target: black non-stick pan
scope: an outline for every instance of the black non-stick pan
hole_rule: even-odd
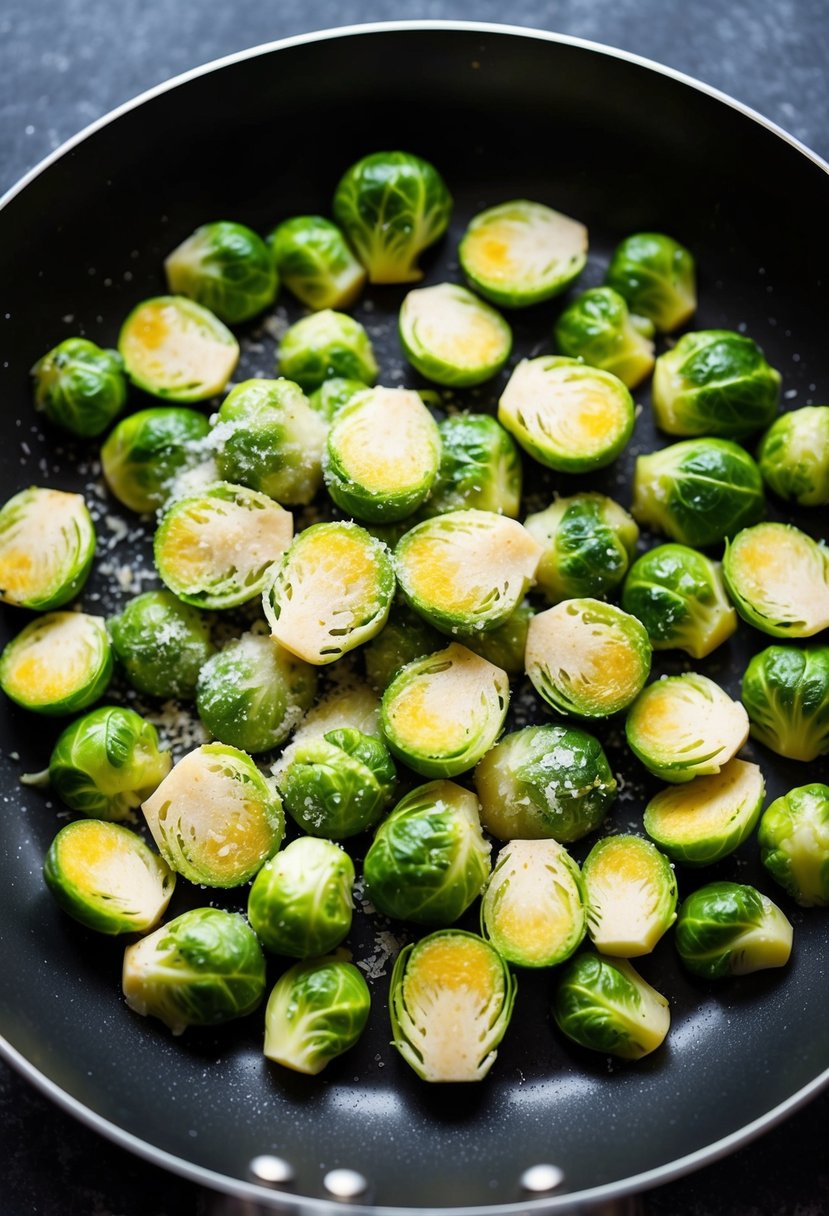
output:
[[[212,218],[237,218],[263,231],[293,212],[327,211],[333,184],[350,161],[371,150],[400,147],[421,153],[442,168],[456,197],[456,226],[426,263],[428,282],[457,277],[455,242],[466,220],[480,207],[517,196],[538,199],[588,223],[592,256],[583,282],[598,283],[612,245],[631,230],[668,230],[695,251],[701,277],[697,327],[741,328],[757,339],[782,375],[787,408],[829,398],[826,314],[829,178],[825,165],[755,116],[701,86],[615,51],[512,29],[442,25],[366,28],[293,40],[228,60],[155,91],[96,126],[29,177],[0,210],[1,457],[3,498],[33,481],[81,489],[98,505],[101,560],[86,603],[99,612],[142,587],[141,541],[121,534],[116,503],[98,496],[93,450],[47,435],[31,410],[27,369],[60,338],[79,332],[111,345],[131,304],[162,289],[161,259],[196,224]],[[335,1168],[357,1170],[367,1185],[352,1196],[379,1209],[563,1208],[632,1191],[693,1168],[756,1134],[812,1095],[829,1077],[829,1019],[826,1014],[829,918],[778,899],[796,926],[791,966],[714,987],[684,976],[667,939],[640,969],[671,1001],[674,1027],[664,1048],[637,1065],[612,1063],[567,1045],[550,1024],[550,974],[521,974],[517,1014],[494,1070],[481,1086],[429,1088],[414,1077],[389,1045],[385,924],[359,914],[352,946],[358,959],[374,958],[372,1019],[363,1042],[316,1080],[284,1073],[261,1056],[261,1017],[172,1040],[163,1027],[129,1012],[119,995],[120,944],[88,933],[58,913],[41,883],[42,856],[62,819],[59,806],[17,784],[21,771],[44,767],[55,726],[0,705],[0,1025],[7,1057],[46,1092],[120,1144],[217,1189],[264,1202],[274,1194],[251,1182],[252,1161],[265,1154],[280,1157],[293,1177],[278,1199],[305,1216],[332,1204]],[[384,381],[416,383],[397,350],[393,322],[403,289],[374,290],[357,312],[377,341]],[[629,778],[613,817],[616,826],[636,829],[649,789],[611,726],[601,732],[615,766]],[[701,667],[735,694],[748,657],[769,641],[746,627]],[[650,428],[647,392],[641,392],[642,413],[628,456],[590,484],[627,501],[635,452],[664,443]],[[826,766],[785,762],[756,746],[747,751],[766,771],[770,795],[828,775]],[[516,355],[551,349],[548,330],[560,304],[515,315]],[[244,374],[272,375],[275,324],[244,332]],[[751,843],[709,873],[768,886]],[[526,1171],[539,1163],[558,1167],[541,1179],[559,1185],[544,1195],[521,1188]],[[492,408],[502,380],[470,397],[476,408]],[[6,607],[0,621],[7,637],[27,618]],[[796,520],[817,535],[827,520],[815,512]],[[576,485],[559,478],[538,486],[544,494]],[[701,879],[679,874],[683,891]],[[299,315],[288,304],[276,322]]]

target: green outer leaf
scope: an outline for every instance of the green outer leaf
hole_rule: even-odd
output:
[[[829,405],[805,407],[785,413],[776,419],[762,438],[758,451],[758,460],[761,473],[766,484],[774,493],[787,500],[791,499],[804,506],[826,505],[829,501]]]
[[[660,332],[671,332],[686,322],[696,309],[696,291],[694,258],[688,250],[671,237],[660,233],[638,233],[625,238],[613,252],[605,281],[626,299],[632,311],[651,320]]]
[[[303,318],[288,329],[283,336],[277,351],[277,359],[281,374],[289,380],[294,381],[307,393],[319,388],[325,380],[335,377],[357,380],[369,385],[374,385],[379,370],[369,337],[364,327],[354,318],[344,313],[326,309]]]
[[[117,351],[103,349],[87,339],[70,338],[64,340],[42,357],[33,367],[35,407],[44,412],[51,422],[69,432],[83,438],[99,436],[108,427],[124,406],[127,392],[123,369],[123,361]]]
[[[421,509],[421,516],[428,517],[464,509],[487,510],[516,519],[520,511],[522,468],[519,451],[511,435],[492,415],[463,412],[451,415],[439,423],[441,450],[440,466],[430,494]]]
[[[749,716],[752,736],[778,754],[795,760],[811,761],[829,751],[829,646],[806,648],[777,645],[766,648],[750,660],[742,681],[741,698]]]
[[[636,549],[639,529],[628,513],[610,498],[594,492],[584,492],[568,497],[558,497],[545,510],[529,515],[524,522],[525,528],[544,548],[536,574],[536,582],[552,605],[568,598],[590,597],[600,599],[613,592],[622,580]]]
[[[696,658],[703,658],[733,634],[737,626],[736,614],[726,595],[720,564],[684,545],[667,544],[656,547],[636,560],[627,574],[622,593],[622,608],[643,622],[655,650],[678,648]]]
[[[172,294],[189,297],[210,310],[227,324],[237,324],[256,316],[275,301],[279,284],[278,275],[271,252],[260,236],[247,226],[236,222],[216,221],[201,226],[166,258],[164,263],[169,289]]]
[[[664,1039],[669,1023],[660,995],[653,990],[626,960],[585,952],[570,960],[561,972],[553,1006],[553,1016],[560,1030],[576,1043],[593,1050],[627,1059],[638,1059],[656,1049]]]
[[[209,622],[198,610],[184,603],[168,590],[152,590],[129,600],[120,613],[106,622],[114,652],[130,684],[139,691],[155,697],[189,699],[194,696],[199,671],[213,653]]]
[[[771,803],[762,816],[758,832],[761,861],[776,882],[802,907],[829,907],[829,786],[817,782],[793,789]]]
[[[265,1012],[265,1056],[295,1071],[316,1075],[332,1060],[356,1044],[368,1020],[371,1000],[369,989],[360,971],[344,957],[335,956],[308,960],[296,964],[283,973],[271,992]]]
[[[675,943],[682,962],[689,971],[706,979],[715,979],[783,965],[788,959],[791,946],[791,926],[777,906],[751,886],[721,880],[700,888],[687,897],[680,908],[675,929]]]
[[[353,861],[343,850],[329,841],[299,837],[268,861],[255,877],[248,899],[247,912],[251,925],[268,951],[296,958],[306,958],[326,953],[338,946],[352,926],[352,888],[355,877]]]
[[[374,826],[393,799],[397,781],[395,766],[384,743],[351,727],[327,732],[324,736],[297,742],[278,778],[285,808],[299,826],[311,836],[336,840],[348,838]]]
[[[640,318],[632,319],[625,299],[610,287],[596,287],[583,292],[564,309],[554,327],[554,337],[560,351],[565,356],[582,359],[586,364],[606,370],[619,377],[628,388],[636,387],[650,372],[654,363],[651,323]]]
[[[329,220],[317,215],[295,216],[283,222],[267,238],[281,282],[303,303],[311,309],[345,309],[354,304],[365,282],[365,272],[350,250],[340,229]]]

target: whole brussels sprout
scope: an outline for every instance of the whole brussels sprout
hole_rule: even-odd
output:
[[[506,671],[509,676],[521,676],[525,669],[525,654],[530,624],[535,614],[529,601],[524,600],[504,623],[494,629],[465,636],[464,643],[469,650]]]
[[[36,408],[43,411],[52,423],[82,438],[98,436],[107,428],[124,406],[127,393],[122,359],[118,351],[102,349],[93,342],[82,338],[70,338],[64,340],[37,361],[32,369],[35,385],[34,399]]]
[[[740,531],[727,546],[723,559],[723,574],[729,594],[740,616],[756,628],[775,637],[801,638],[810,637],[829,626],[829,548],[792,525],[768,522]]]
[[[792,925],[776,905],[752,886],[721,880],[707,885],[690,894],[680,907],[675,930],[675,943],[682,962],[689,971],[705,979],[714,979],[784,966],[790,958],[793,934]]]
[[[741,697],[749,717],[751,736],[778,754],[796,760],[810,762],[829,751],[829,646],[803,649],[793,646],[774,645],[765,649],[751,659],[742,680]]]
[[[367,677],[371,687],[382,693],[400,671],[408,664],[444,648],[446,639],[403,603],[398,601],[393,606],[389,617],[381,632],[366,645],[364,654]]]
[[[404,354],[412,366],[424,377],[438,384],[454,387],[468,387],[482,383],[497,374],[508,360],[512,346],[512,332],[505,320],[492,308],[462,286],[450,282],[410,291],[404,299],[399,316],[399,335]]]
[[[758,451],[759,467],[766,485],[781,498],[794,501],[803,506],[829,505],[829,406],[811,406],[785,413],[774,421],[762,439]]]
[[[355,303],[365,283],[366,273],[351,251],[341,230],[329,220],[317,215],[295,216],[279,224],[267,238],[281,282],[304,304],[311,309],[347,309]]]
[[[59,736],[51,755],[48,772],[51,789],[72,809],[91,817],[113,821],[135,819],[133,811],[152,794],[171,769],[172,759],[169,751],[160,751],[156,728],[131,709],[109,706],[96,709],[71,723]]]
[[[585,892],[578,866],[562,845],[552,839],[512,840],[500,852],[483,894],[481,909],[482,930],[504,960],[518,966],[536,968],[557,965],[570,956],[582,941],[586,930]]]
[[[829,907],[829,788],[824,784],[815,783],[793,789],[770,804],[761,818],[758,834],[762,863],[771,875],[801,907]]]
[[[138,304],[123,323],[118,340],[118,348],[130,380],[138,387],[155,396],[185,404],[207,400],[224,390],[239,360],[240,350],[238,342],[230,331],[215,314],[195,301],[179,295],[151,298]]]
[[[656,362],[652,388],[654,417],[658,427],[669,434],[683,436],[711,435],[738,438],[769,425],[779,406],[781,375],[767,363],[759,346],[746,336],[728,330],[711,330],[685,334],[672,349],[660,355]]]
[[[640,525],[666,534],[673,540],[693,547],[714,545],[763,517],[765,509],[762,479],[755,461],[742,447],[728,439],[702,438],[684,441],[636,459],[632,513]]]
[[[496,1059],[497,1049],[510,1023],[517,987],[506,963],[492,946],[478,936],[459,930],[443,929],[405,947],[397,958],[391,979],[389,1008],[394,1046],[420,1079],[429,1082],[478,1082],[486,1076]]]
[[[621,583],[636,548],[639,530],[631,516],[612,499],[596,492],[583,492],[570,497],[557,498],[546,510],[527,516],[523,526],[544,547],[536,573],[536,582],[552,605],[566,599],[583,597],[604,598]]]
[[[565,843],[575,841],[598,827],[605,818],[616,795],[617,785],[599,740],[586,732],[572,727],[541,725],[526,727],[508,734],[486,754],[477,766],[474,779],[481,805],[481,821],[486,830],[501,840],[550,838]]]
[[[366,331],[360,323],[345,313],[325,309],[303,318],[286,331],[277,350],[277,360],[283,376],[297,383],[306,393],[315,390],[327,379],[334,377],[354,379],[369,385],[375,384],[378,368],[370,340]]]
[[[228,482],[247,486],[287,505],[308,504],[322,484],[321,462],[326,432],[325,423],[309,405],[300,387],[288,380],[251,379],[236,385],[222,403],[211,436],[219,476]]]
[[[33,620],[8,642],[0,655],[0,687],[11,700],[29,710],[51,716],[71,714],[88,707],[101,696],[109,683],[113,669],[112,652],[104,618],[79,612],[52,612]]]
[[[563,311],[555,325],[554,334],[557,345],[563,355],[583,360],[587,364],[612,372],[629,388],[637,386],[649,375],[654,365],[653,323],[649,320],[630,313],[625,298],[609,287],[596,287],[582,293]]]
[[[0,601],[38,611],[47,611],[61,606],[75,598],[85,584],[91,570],[96,544],[95,527],[82,495],[32,486],[17,493],[5,503],[0,511]]]
[[[627,960],[586,952],[572,959],[561,972],[553,1006],[553,1015],[558,1028],[570,1039],[585,1048],[626,1059],[637,1060],[657,1049],[665,1039],[670,1025],[670,1012],[667,999],[644,980]]]
[[[209,906],[185,912],[126,950],[123,967],[123,992],[129,1007],[139,1015],[158,1017],[177,1036],[189,1026],[213,1026],[244,1016],[258,1006],[264,994],[266,982],[265,960],[256,935],[241,915]]]
[[[606,277],[607,284],[625,298],[633,312],[652,321],[658,332],[671,332],[683,325],[693,314],[697,304],[694,260],[692,254],[674,239],[664,234],[646,232],[631,235],[622,241],[613,253]]]
[[[594,845],[584,862],[582,871],[587,913],[587,929],[593,944],[601,954],[627,958],[649,954],[676,919],[677,885],[673,869],[667,858],[652,844],[638,836],[623,834],[604,837]]]
[[[272,990],[266,1007],[264,1053],[267,1058],[297,1072],[316,1076],[332,1060],[355,1045],[364,1029],[369,1015],[371,1001],[368,985],[360,972],[342,952],[334,956],[301,961],[284,972]]]
[[[166,257],[164,265],[169,289],[172,294],[189,297],[209,309],[226,324],[238,324],[255,316],[274,302],[278,288],[278,275],[271,252],[261,237],[247,226],[236,222],[216,221],[201,226]]]
[[[378,739],[352,728],[342,728],[296,744],[287,763],[280,771],[278,782],[285,808],[296,822],[311,836],[338,840],[352,836],[374,825],[392,801],[397,781],[395,766],[384,744]]]
[[[369,282],[378,284],[411,283],[423,278],[417,264],[420,254],[442,236],[449,224],[452,208],[452,198],[441,175],[429,162],[415,155],[400,151],[374,153],[359,160],[346,171],[336,188],[333,201],[333,214],[368,273]]]
[[[269,636],[250,632],[230,642],[202,666],[198,676],[196,703],[199,716],[212,735],[224,743],[253,754],[268,750],[284,742],[314,700],[317,684],[316,670],[284,649]]]
[[[665,544],[653,549],[636,560],[627,575],[622,594],[622,608],[643,622],[654,650],[677,648],[698,659],[705,657],[730,637],[737,629],[737,615],[726,594],[720,565],[685,545]]]
[[[323,420],[327,425],[332,422],[341,408],[350,402],[357,394],[365,391],[369,386],[360,381],[343,377],[333,377],[326,380],[308,396],[308,403]]]
[[[206,461],[208,452],[207,438],[210,427],[206,417],[194,410],[184,407],[167,406],[139,411],[121,420],[113,430],[101,448],[101,463],[104,477],[110,490],[120,502],[132,510],[141,513],[150,512],[164,505],[174,492],[177,480],[187,471]]]
[[[364,860],[364,876],[367,894],[379,911],[386,916],[432,926],[446,926],[457,920],[481,892],[490,870],[490,846],[483,836],[478,815],[478,801],[475,795],[450,781],[435,781],[416,788],[406,795],[380,825]]]
[[[182,602],[168,590],[156,590],[144,593],[128,602],[121,613],[109,619],[107,623],[113,650],[123,669],[130,684],[139,691],[149,695],[164,698],[190,699],[194,696],[199,672],[213,652],[209,622],[198,610]]]
[[[644,830],[671,859],[689,866],[710,865],[730,854],[751,835],[760,817],[765,795],[765,782],[759,766],[733,758],[716,774],[698,777],[689,783],[669,786],[658,793],[647,805],[643,819]]]
[[[254,880],[248,900],[247,912],[250,924],[267,950],[300,959],[323,954],[337,947],[349,931],[352,919],[352,888],[356,874],[351,858],[338,846],[327,840],[300,837],[267,861]]]
[[[440,466],[429,497],[420,510],[422,515],[427,517],[463,509],[485,510],[515,518],[519,514],[522,482],[522,466],[517,446],[507,430],[491,415],[462,412],[448,417],[438,425],[441,444]]]

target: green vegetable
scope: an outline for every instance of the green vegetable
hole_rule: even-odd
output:
[[[397,782],[395,766],[384,744],[378,739],[352,728],[342,728],[296,743],[277,777],[285,808],[302,829],[312,836],[337,840],[350,837],[374,825],[392,801]]]
[[[448,226],[452,209],[452,198],[441,175],[429,162],[409,153],[393,151],[373,153],[359,160],[346,171],[336,189],[333,201],[333,214],[368,273],[369,282],[378,284],[417,282],[423,275],[417,264],[421,253],[440,238]]]
[[[763,437],[758,452],[759,467],[766,485],[781,498],[794,501],[804,506],[816,506],[829,504],[829,406],[812,406],[788,412],[776,419]]]
[[[687,784],[670,786],[653,797],[646,807],[643,823],[646,833],[674,860],[692,866],[711,865],[731,853],[751,835],[759,820],[765,795],[765,782],[759,766],[733,758],[716,774],[699,777]]]
[[[544,547],[536,574],[536,581],[552,605],[569,598],[592,597],[598,599],[612,593],[621,582],[635,551],[639,533],[637,525],[626,511],[609,497],[593,492],[583,492],[570,497],[557,498],[545,510],[528,516],[524,523],[525,529]]]
[[[770,804],[761,818],[758,837],[763,865],[775,880],[802,907],[829,907],[829,786],[815,783],[793,789]]]
[[[304,304],[311,309],[347,309],[355,303],[365,284],[366,273],[350,250],[340,229],[330,221],[319,215],[295,216],[279,224],[267,238],[281,282]]]
[[[451,781],[439,780],[417,787],[405,796],[378,828],[364,861],[364,876],[367,895],[381,913],[392,918],[412,921],[419,924],[444,927],[456,921],[481,892],[490,871],[490,846],[482,835],[476,796]]]
[[[650,772],[668,782],[681,783],[691,781],[695,777],[716,774],[732,758],[748,738],[748,717],[741,703],[733,700],[713,681],[699,673],[689,672],[678,676],[664,677],[652,683],[640,694],[628,713],[625,729],[629,746]]]
[[[90,573],[96,545],[95,528],[82,495],[32,486],[15,494],[0,508],[0,600],[13,605],[41,611],[57,608],[69,602],[81,591]]]
[[[226,324],[237,324],[248,320],[270,306],[276,298],[279,283],[276,267],[270,250],[261,237],[245,225],[235,222],[220,221],[204,224],[169,254],[164,263],[168,286],[172,294],[188,297],[209,309]]]
[[[573,727],[542,725],[525,727],[507,735],[487,753],[477,766],[474,779],[481,805],[481,821],[487,831],[501,840],[550,838],[568,844],[596,829],[606,817],[616,795],[617,786],[601,744],[591,734]]]
[[[241,915],[210,907],[189,910],[126,949],[123,968],[123,990],[128,1006],[138,1014],[157,1017],[178,1036],[189,1026],[212,1026],[244,1016],[256,1008],[263,998],[266,983],[265,960],[255,934]]]
[[[675,931],[675,943],[682,962],[688,970],[705,979],[715,979],[733,975],[743,975],[759,970],[785,966],[790,956],[793,933],[791,924],[776,905],[752,886],[720,880],[703,887],[690,894],[680,908]]]
[[[727,545],[723,560],[723,574],[729,594],[740,616],[756,628],[775,637],[790,638],[811,637],[829,626],[829,548],[792,525],[768,522],[744,529]]]
[[[582,1047],[624,1059],[638,1060],[656,1050],[664,1041],[670,1025],[670,1012],[667,999],[646,982],[627,960],[585,952],[570,961],[561,973],[553,1004],[553,1016],[560,1030],[570,1039]]]
[[[483,1080],[491,1068],[511,1018],[516,992],[516,982],[496,950],[481,938],[466,932],[450,929],[438,931],[405,948],[398,957],[391,980],[389,1008],[394,1046],[420,1079],[429,1082],[466,1082]]]
[[[63,715],[75,713],[89,706],[103,694],[112,676],[113,658],[104,618],[78,612],[55,612],[35,619],[7,643],[0,657],[0,686],[9,698],[26,709],[47,715]]]
[[[118,349],[130,379],[136,386],[157,397],[185,403],[207,400],[224,390],[238,362],[240,351],[235,337],[212,312],[184,296],[172,295],[152,298],[137,305],[126,319],[119,334]]]
[[[634,562],[625,581],[622,596],[622,607],[643,622],[654,650],[680,648],[697,660],[708,655],[731,636],[737,628],[737,616],[726,594],[720,563],[712,561],[699,552],[680,544],[665,544],[652,549]]]
[[[354,398],[357,394],[365,391],[368,386],[361,381],[340,377],[333,377],[324,381],[308,398],[308,403],[322,418],[327,424],[331,423],[340,409]]]
[[[501,306],[519,308],[546,300],[563,292],[579,275],[586,263],[588,242],[587,229],[580,223],[540,203],[520,199],[499,204],[476,215],[467,227],[458,251],[461,268],[473,287],[486,298]]]
[[[350,929],[352,918],[352,888],[356,874],[351,858],[338,846],[327,840],[299,837],[267,862],[257,875],[250,891],[247,910],[251,925],[268,951],[296,958],[306,958],[326,953],[339,945]]]
[[[554,334],[557,345],[563,355],[583,360],[587,364],[614,373],[629,389],[637,386],[649,375],[654,365],[653,323],[648,319],[631,314],[624,298],[610,287],[596,287],[583,292],[562,312],[555,326]]]
[[[37,361],[32,369],[35,407],[43,411],[52,423],[71,433],[83,438],[99,436],[108,427],[124,406],[127,393],[123,370],[123,360],[117,351],[103,349],[85,338],[70,338],[64,340]]]
[[[475,633],[464,637],[464,644],[476,654],[513,676],[523,675],[526,646],[530,622],[535,614],[530,602],[525,599],[504,623],[492,630]]]
[[[399,335],[404,354],[416,371],[433,382],[452,387],[468,387],[482,383],[497,374],[508,360],[512,346],[512,333],[507,323],[496,311],[465,288],[454,283],[444,283],[410,291],[404,299],[399,316]]]
[[[404,666],[445,647],[445,639],[427,623],[402,602],[398,601],[393,606],[389,617],[381,632],[366,645],[364,654],[367,677],[371,687],[382,693]]]
[[[306,393],[316,389],[327,379],[334,377],[355,379],[371,386],[376,382],[378,368],[370,340],[363,326],[353,318],[344,313],[326,309],[303,318],[286,331],[277,350],[278,363],[283,376],[299,384]]]
[[[583,939],[586,929],[584,889],[578,866],[563,846],[552,839],[513,840],[501,850],[483,895],[481,910],[482,930],[504,960],[519,966],[531,968],[549,967],[561,963],[573,953]]]
[[[74,919],[89,928],[104,934],[145,933],[157,925],[167,908],[175,886],[175,876],[163,860],[150,850],[137,834],[119,825],[94,819],[76,821],[65,826],[55,836],[46,855],[43,872],[46,884],[59,906]]]
[[[760,472],[754,460],[742,447],[728,439],[701,438],[684,441],[637,458],[634,476],[632,513],[640,525],[665,534],[675,541],[694,547],[714,546],[747,525],[756,523],[766,512]]]
[[[603,838],[594,845],[584,862],[582,872],[587,908],[587,929],[593,945],[602,954],[626,958],[649,954],[676,919],[677,885],[673,869],[666,857],[648,841],[637,836],[623,834]]]
[[[448,416],[439,425],[441,452],[439,469],[429,497],[420,510],[422,515],[431,516],[464,509],[486,510],[514,518],[519,515],[522,480],[522,470],[519,452],[510,434],[491,415],[464,413]]]
[[[611,373],[562,356],[542,356],[521,361],[513,372],[498,405],[498,419],[527,453],[542,464],[560,472],[581,473],[601,468],[615,460],[630,440],[634,423],[634,407],[631,395],[621,380]]]
[[[688,250],[671,237],[658,233],[638,233],[628,237],[618,245],[612,256],[606,277],[607,284],[624,297],[633,312],[649,319],[660,332],[672,332],[687,322],[693,314],[697,305],[694,258]]]
[[[345,957],[338,955],[299,962],[284,972],[272,990],[266,1007],[264,1053],[266,1057],[294,1071],[316,1076],[332,1060],[356,1044],[368,1020],[371,999],[368,987],[360,971]]]
[[[107,623],[113,650],[130,684],[140,692],[160,698],[190,699],[194,696],[199,672],[213,652],[209,622],[198,610],[182,602],[168,590],[156,590],[147,592],[130,600],[119,614],[109,619]]]
[[[750,719],[752,737],[778,754],[796,760],[810,762],[829,751],[829,646],[804,649],[798,647],[774,645],[753,656],[743,677],[741,697]]]
[[[207,438],[210,428],[206,417],[194,410],[184,407],[164,406],[139,411],[121,420],[113,430],[101,449],[102,470],[109,489],[121,503],[136,512],[145,513],[163,506],[175,491],[177,481],[189,470],[206,461],[208,450]]]

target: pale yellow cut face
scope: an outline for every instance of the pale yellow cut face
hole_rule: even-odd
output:
[[[132,847],[130,840],[110,824],[95,820],[75,823],[72,833],[62,841],[58,860],[63,879],[80,890],[105,899],[107,910],[129,918],[132,912],[143,929],[152,928],[166,908],[173,890],[172,881],[164,891],[158,869],[150,869],[139,851]]]
[[[552,365],[544,359],[532,359],[521,362],[513,373],[501,399],[500,408],[506,416],[513,418],[533,437],[565,453],[574,452],[585,458],[604,452],[613,440],[627,426],[628,400],[589,369],[573,364]]]
[[[159,540],[158,561],[173,573],[175,583],[191,593],[212,587],[220,577],[232,573],[241,587],[251,575],[279,559],[291,542],[293,527],[292,515],[278,504],[259,496],[264,509],[252,509],[243,502],[206,497],[189,509],[173,512]]]
[[[587,231],[583,224],[543,206],[523,204],[514,210],[503,209],[500,214],[469,230],[464,239],[463,258],[471,272],[492,286],[534,285],[555,275],[559,268],[587,251]]]
[[[747,739],[749,727],[748,717],[742,704],[733,701],[712,681],[697,675],[693,683],[684,679],[656,682],[647,689],[632,711],[636,734],[644,749],[668,758],[675,757],[679,760],[691,760],[697,755],[710,755],[713,763],[718,756],[729,759]]]
[[[647,842],[624,837],[617,840],[610,838],[585,871],[590,909],[589,919],[591,939],[600,951],[623,957],[636,957],[650,952],[675,918],[667,892],[669,880],[658,857]]]
[[[764,782],[762,772],[757,765],[733,758],[716,774],[698,777],[688,784],[663,790],[651,802],[648,814],[655,831],[678,844],[693,843],[703,837],[715,837],[723,832],[734,819],[742,815],[747,805],[755,805],[764,795]]]
[[[6,529],[0,538],[0,600],[12,604],[28,602],[48,591],[50,584],[61,580],[61,565],[68,557],[73,562],[78,549],[78,533],[85,534],[90,527],[88,514],[82,495],[40,487],[14,525]],[[70,554],[66,553],[67,543],[71,546]]]
[[[201,395],[208,396],[223,390],[239,359],[239,348],[235,341],[222,342],[188,308],[180,306],[168,296],[145,302],[133,313],[119,340],[119,348],[128,368],[141,379],[152,383],[158,391],[186,391],[191,388]]]
[[[620,631],[600,621],[591,621],[585,613],[575,611],[569,600],[537,614],[531,621],[528,631],[525,660],[528,673],[546,669],[555,683],[568,690],[583,706],[612,706],[618,701],[629,701],[641,688],[647,675],[647,667],[634,643]]]
[[[735,540],[731,554],[732,568],[738,578],[741,592],[766,615],[777,621],[803,621],[811,634],[829,626],[829,564],[805,535],[778,525],[760,525],[747,531]]]
[[[411,292],[404,303],[403,312],[415,343],[421,345],[432,357],[454,366],[476,369],[497,361],[504,353],[506,342],[505,330],[498,317],[463,290],[452,284],[440,284]]]
[[[32,632],[25,642],[15,647],[13,661],[6,666],[5,683],[10,694],[32,704],[48,704],[61,701],[71,696],[88,683],[91,669],[97,667],[106,644],[106,631],[103,619],[80,613],[52,613],[44,621],[49,626]]]
[[[559,952],[570,953],[567,944],[578,942],[584,930],[584,915],[581,896],[573,877],[562,860],[563,847],[554,840],[513,840],[502,850],[484,897],[484,914],[488,932],[495,946],[507,957],[528,966],[548,964]]]
[[[416,392],[402,389],[374,388],[356,397],[353,410],[349,409],[333,426],[330,441],[350,479],[372,493],[383,494],[417,487],[437,469],[440,457],[440,439],[434,420]]]
[[[399,691],[386,703],[386,718],[399,745],[426,754],[453,754],[461,752],[488,730],[494,718],[497,733],[502,717],[500,705],[508,695],[508,679],[503,671],[461,645],[453,644],[433,657],[435,667],[415,678],[405,680]]]

